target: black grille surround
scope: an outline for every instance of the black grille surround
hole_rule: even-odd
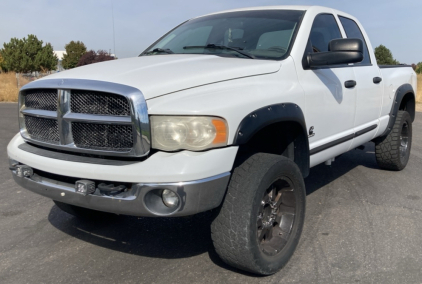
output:
[[[60,141],[60,137],[59,132],[57,120],[51,119],[34,117],[25,115],[24,118],[27,132],[31,139],[37,140],[58,145]]]
[[[111,151],[126,152],[131,150],[133,146],[133,134],[131,125],[122,125],[106,124],[88,123],[72,122],[72,134],[75,145],[80,148],[94,149],[96,150]]]
[[[80,155],[90,155],[103,157],[128,158],[147,158],[151,148],[150,125],[147,106],[145,98],[139,89],[126,85],[103,81],[79,79],[46,79],[33,81],[21,88],[19,95],[19,122],[21,136],[31,144],[60,151],[74,152]],[[44,94],[48,89],[49,93],[45,98]]]
[[[131,112],[129,103],[127,99],[123,96],[114,94],[101,92],[81,90],[73,90],[71,93],[70,102],[70,106],[71,112],[75,113],[92,114],[102,115],[125,116],[130,116]]]
[[[25,97],[25,103],[26,107],[34,109],[46,110],[51,111],[57,111],[58,103],[58,99],[57,90],[55,89],[37,89],[33,90],[30,90],[26,92]]]

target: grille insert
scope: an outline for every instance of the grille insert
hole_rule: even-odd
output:
[[[93,114],[104,115],[126,116],[130,116],[130,109],[128,101],[125,97],[109,93],[81,90],[72,90],[70,102],[71,106],[71,111],[75,113]]]
[[[58,110],[57,109],[58,101],[58,97],[57,90],[53,89],[36,89],[34,90],[28,90],[25,95],[25,106],[29,108],[45,110],[54,111]]]
[[[19,93],[19,126],[21,135],[27,142],[56,151],[75,152],[82,156],[91,155],[106,157],[129,157],[136,158],[147,157],[150,150],[150,125],[146,101],[141,91],[133,87],[107,82],[79,79],[51,79],[36,82],[22,88]]]
[[[133,147],[133,137],[132,126],[128,125],[99,124],[74,122],[72,124],[72,133],[74,142],[77,147],[96,150],[100,150],[122,152],[129,152]]]
[[[41,118],[29,116],[24,116],[25,124],[27,132],[31,139],[37,140],[49,143],[55,144],[59,144],[60,139],[58,125],[57,120],[51,119]]]

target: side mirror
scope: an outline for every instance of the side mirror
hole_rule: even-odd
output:
[[[363,59],[363,44],[362,40],[358,39],[336,39],[329,42],[329,52],[324,52],[312,53],[307,56],[307,59],[309,67],[317,67],[324,66],[345,64],[354,63],[360,63]]]

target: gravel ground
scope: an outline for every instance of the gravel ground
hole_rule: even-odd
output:
[[[310,176],[306,179],[307,193],[307,213],[305,227],[298,249],[289,263],[281,272],[269,277],[256,277],[227,267],[217,256],[210,240],[209,215],[174,219],[140,218],[122,216],[96,223],[81,221],[59,210],[52,201],[27,191],[14,184],[8,169],[6,147],[8,142],[17,131],[17,104],[0,104],[0,190],[3,195],[0,199],[0,283],[198,283],[422,283],[422,188],[422,113],[418,113],[414,126],[414,138],[411,158],[407,168],[401,172],[389,172],[380,170],[375,162],[373,145],[367,144],[364,150],[354,150],[341,156],[331,167],[321,165],[312,169]]]
[[[418,112],[422,112],[422,103],[417,103],[416,105],[416,109]]]

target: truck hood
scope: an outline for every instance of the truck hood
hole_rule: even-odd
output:
[[[189,55],[162,55],[146,56],[102,62],[72,69],[67,71],[61,72],[45,77],[40,80],[57,79],[81,79],[105,81],[122,84],[134,87],[141,90],[147,100],[155,97],[164,95],[186,89],[228,80],[277,72],[282,64],[278,61],[245,59],[237,58],[230,58],[211,55]]]

